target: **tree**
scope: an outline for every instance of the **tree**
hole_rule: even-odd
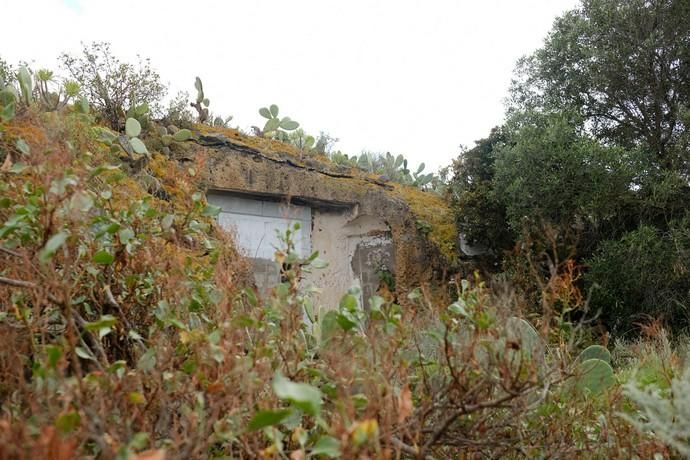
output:
[[[576,109],[584,118],[590,131],[601,139],[626,147],[643,146],[664,168],[673,168],[687,159],[686,151],[690,143],[687,112],[690,105],[690,0],[583,0],[581,7],[565,14],[557,20],[543,47],[520,62],[513,93],[514,108],[536,107],[542,110]]]
[[[639,182],[640,166],[637,151],[603,145],[580,130],[577,118],[568,113],[546,114],[524,114],[520,122],[523,126],[511,134],[511,143],[503,147],[497,155],[493,183],[498,201],[505,207],[507,220],[514,232],[540,232],[543,226],[559,229],[562,235],[570,234],[582,240],[581,256],[588,254],[599,241],[621,234],[628,229],[630,216],[635,214],[635,184]]]
[[[95,108],[103,120],[115,130],[121,130],[124,126],[127,110],[146,104],[151,115],[162,117],[161,102],[167,91],[157,72],[151,68],[149,60],[139,60],[138,65],[123,63],[112,54],[109,42],[96,42],[83,46],[81,55],[75,56],[65,53],[60,56],[60,60],[73,79],[79,83],[90,104]]]
[[[460,234],[470,244],[496,251],[502,249],[509,249],[514,243],[515,236],[507,224],[505,206],[499,202],[494,192],[493,181],[495,170],[495,159],[497,151],[506,144],[508,137],[505,127],[495,127],[487,138],[476,141],[474,147],[470,149],[463,149],[458,157],[453,163],[453,178],[450,185],[451,202],[456,214],[456,221]]]

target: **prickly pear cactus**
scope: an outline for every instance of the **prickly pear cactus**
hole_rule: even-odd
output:
[[[543,358],[544,350],[543,343],[539,335],[532,325],[524,319],[516,317],[510,317],[506,323],[506,330],[507,338],[518,346],[527,357],[532,359],[537,358]]]
[[[599,359],[608,363],[611,364],[611,354],[608,349],[602,346],[598,345],[591,345],[581,352],[577,359],[578,362],[583,362],[590,359]]]
[[[142,130],[139,121],[133,118],[127,118],[125,126],[125,132],[128,138],[128,141],[131,147],[137,154],[144,155],[148,155],[148,151],[143,141],[138,137]],[[128,149],[123,144],[123,148]]]
[[[575,392],[580,394],[597,395],[601,393],[610,387],[615,383],[615,378],[613,370],[609,364],[604,360],[593,358],[579,363],[576,368],[573,383],[573,388]]]
[[[299,123],[287,117],[279,118],[279,107],[273,103],[270,107],[263,107],[259,109],[259,114],[263,117],[267,119],[263,129],[264,136],[276,138],[284,142],[287,138],[287,132],[296,130],[299,126]]]
[[[544,376],[545,368],[545,347],[541,338],[538,333],[530,323],[521,318],[515,317],[510,317],[506,323],[506,337],[510,346],[506,347],[511,361],[516,365],[528,369],[533,363],[536,367],[540,378]]]
[[[0,120],[6,122],[10,121],[15,117],[16,111],[16,96],[9,88],[0,89]]]
[[[24,104],[28,106],[33,102],[33,89],[32,78],[30,73],[26,66],[22,66],[19,70],[17,74],[17,79],[19,83],[21,94],[21,99]]]

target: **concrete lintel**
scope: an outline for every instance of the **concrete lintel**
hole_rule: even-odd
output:
[[[290,203],[295,205],[308,206],[313,208],[329,210],[337,210],[341,211],[352,210],[356,205],[356,203],[327,200],[312,197],[296,196],[289,196],[266,192],[251,191],[236,189],[227,189],[214,187],[208,189],[208,192],[214,193],[224,193],[244,198],[259,198],[272,201],[283,202],[289,199]]]

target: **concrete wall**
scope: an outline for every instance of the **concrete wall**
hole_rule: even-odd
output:
[[[299,222],[300,228],[294,235],[295,250],[302,258],[311,255],[311,231],[312,223],[311,208],[307,206],[287,205],[276,200],[270,200],[260,197],[250,197],[211,191],[207,195],[208,203],[221,207],[222,210],[218,217],[219,225],[235,235],[240,251],[251,260],[256,286],[263,293],[280,281],[280,269],[273,259],[276,249],[285,247],[279,237],[288,229],[294,230],[294,224]]]
[[[442,297],[446,291],[444,287],[448,263],[439,250],[416,225],[417,219],[404,197],[408,190],[347,169],[331,167],[310,159],[304,159],[274,151],[261,151],[243,144],[239,140],[221,137],[205,139],[202,135],[201,140],[212,147],[200,147],[199,153],[206,156],[203,177],[209,190],[268,201],[289,201],[296,205],[311,208],[311,249],[320,251],[322,257],[332,264],[324,271],[316,271],[306,280],[323,289],[318,302],[331,307],[337,305],[342,294],[353,285],[362,286],[367,296],[376,291],[379,265],[383,263],[394,265],[393,276],[396,289],[394,294],[403,305],[408,303],[407,294],[417,287],[442,286],[435,291]],[[262,264],[260,272],[264,278],[276,275]]]
[[[364,306],[368,306],[368,299],[375,294],[379,283],[378,271],[386,264],[388,269],[394,273],[394,257],[390,229],[387,224],[377,217],[365,215],[358,216],[358,207],[356,206],[347,211],[314,210],[313,214],[312,243],[314,250],[318,250],[321,258],[330,263],[326,269],[315,271],[306,277],[304,281],[322,289],[322,293],[318,296],[319,303],[329,308],[336,308],[341,298],[351,287],[359,287],[362,292],[361,300]]]
[[[327,308],[336,308],[343,294],[353,287],[359,287],[362,293],[360,300],[364,306],[368,306],[368,299],[376,293],[380,280],[379,272],[383,269],[394,272],[395,268],[394,255],[390,229],[380,218],[368,215],[358,215],[359,206],[329,208],[320,204],[312,208],[308,203],[299,205],[276,201],[279,197],[271,200],[264,196],[239,195],[210,190],[207,196],[209,203],[220,206],[222,210],[218,219],[222,227],[234,233],[242,251],[251,260],[257,289],[263,293],[280,281],[280,269],[273,259],[274,249],[284,247],[275,231],[283,232],[297,221],[302,225],[295,238],[297,254],[305,258],[314,251],[318,251],[321,259],[328,261],[329,266],[306,274],[302,283],[318,287],[322,292],[315,296],[316,304]]]

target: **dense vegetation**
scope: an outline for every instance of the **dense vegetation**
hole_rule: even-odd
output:
[[[471,149],[466,150],[455,163],[452,188],[460,230],[470,242],[488,250],[487,257],[499,261],[506,277],[519,280],[526,266],[536,266],[539,273],[548,274],[557,261],[571,260],[577,268],[580,290],[590,296],[589,309],[613,335],[637,335],[640,325],[656,318],[679,333],[687,328],[690,302],[690,239],[689,203],[690,195],[690,4],[686,1],[588,1],[557,20],[543,47],[520,62],[511,93],[507,121]],[[517,254],[505,254],[516,246],[523,249]]]
[[[311,137],[274,105],[262,108],[263,125],[254,134],[291,144],[306,156],[319,156],[412,186],[446,192],[457,210],[458,225],[467,242],[485,250],[474,261],[480,269],[450,283],[452,302],[446,305],[418,290],[398,303],[376,295],[360,306],[358,291],[344,293],[340,304],[324,310],[313,302],[313,288],[301,283],[303,272],[324,266],[317,253],[302,259],[294,252],[291,229],[281,236],[285,247],[275,253],[283,281],[262,299],[255,293],[246,261],[235,251],[233,240],[214,223],[219,209],[207,204],[198,172],[205,168],[203,153],[182,166],[173,154],[201,129],[225,127],[233,118],[213,114],[200,78],[195,83],[196,97],[180,94],[164,105],[165,86],[146,60],[134,66],[115,59],[106,44],[87,45],[79,56],[63,55],[65,80],[50,71],[0,65],[0,459],[107,458],[128,459],[199,458],[404,458],[507,457],[664,458],[690,455],[686,327],[690,290],[690,216],[688,212],[690,2],[585,0],[580,8],[558,19],[543,48],[520,62],[506,122],[457,158],[451,182],[408,166],[403,156],[362,154],[354,158],[332,150],[333,139],[326,134]]]

